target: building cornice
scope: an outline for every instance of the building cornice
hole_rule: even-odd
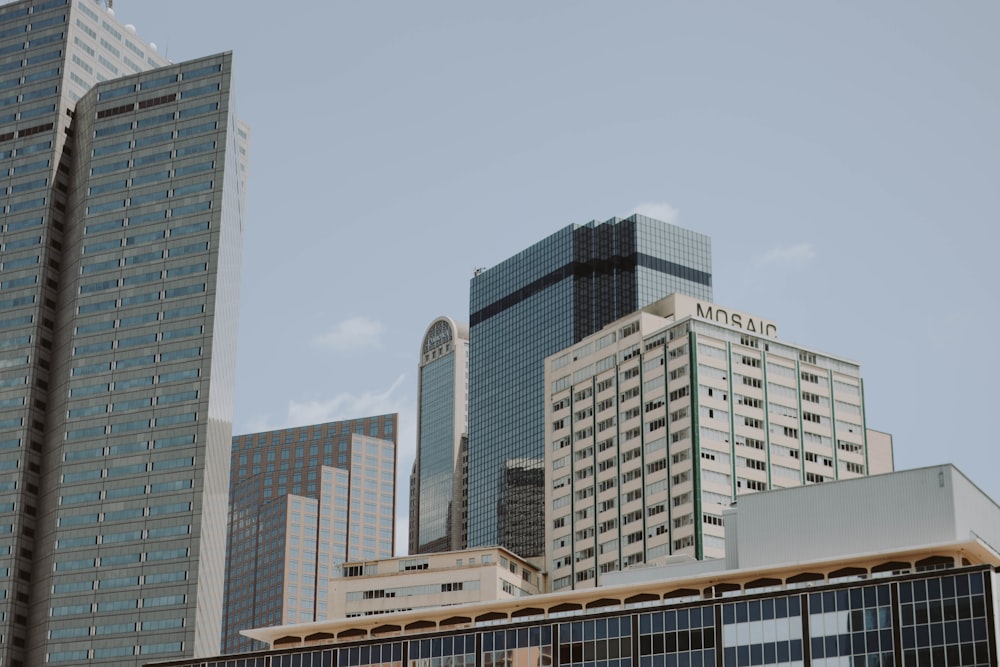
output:
[[[951,558],[954,565],[987,565],[1000,569],[1000,554],[979,539],[971,536],[968,540],[922,545],[895,551],[862,553],[829,559],[789,563],[761,568],[719,570],[669,577],[669,566],[647,566],[651,576],[637,582],[586,589],[562,591],[501,601],[490,601],[414,610],[389,614],[337,619],[292,625],[244,630],[242,634],[275,647],[308,646],[361,640],[405,637],[439,631],[478,627],[542,618],[555,620],[597,609],[607,612],[611,608],[625,609],[672,601],[683,602],[707,600],[779,589],[790,591],[853,579],[861,580],[915,569],[920,562],[930,558]]]

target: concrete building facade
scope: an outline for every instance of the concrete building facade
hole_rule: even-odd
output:
[[[544,358],[584,338],[613,321],[671,293],[679,292],[705,299],[711,299],[711,247],[706,236],[637,214],[627,218],[568,226],[493,267],[477,271],[470,285],[470,366],[468,484],[468,540],[470,546],[501,545],[526,558],[544,554],[544,529],[542,512],[516,520],[503,511],[504,499],[531,493],[522,486],[515,489],[504,488],[507,481],[520,485],[530,480],[532,475],[511,474],[511,460],[526,471],[542,465],[545,444],[543,373]],[[534,496],[544,493],[540,475]]]
[[[237,653],[261,647],[239,633],[247,628],[320,620],[335,617],[328,593],[330,580],[340,574],[340,565],[348,560],[391,558],[394,552],[397,415],[392,414],[241,435],[233,438],[225,598],[224,652]]]
[[[216,654],[222,623],[225,504],[228,482],[248,134],[237,118],[231,92],[232,56],[226,53],[174,65],[100,4],[79,0],[20,0],[0,5],[0,330],[0,663],[7,665],[74,664],[138,664],[154,658]]]
[[[422,608],[507,599],[537,594],[543,591],[541,574],[530,564],[503,548],[497,547],[409,556],[378,561],[349,562],[341,566],[341,577],[331,581],[331,619],[386,614]]]
[[[545,361],[547,562],[554,590],[598,585],[603,574],[681,553],[700,559],[725,556],[723,512],[740,497],[751,492],[836,480],[891,470],[891,449],[883,435],[867,433],[860,368],[855,363],[778,340],[775,322],[676,293],[617,321]]]
[[[747,495],[727,513],[727,558],[652,567],[640,566],[621,572],[613,584],[495,602],[465,604],[249,632],[272,649],[239,659],[170,663],[170,667],[411,667],[456,664],[477,667],[505,664],[514,667],[663,667],[685,665],[689,667],[824,667],[863,665],[914,667],[985,667],[998,664],[998,595],[1000,580],[1000,508],[950,465]],[[927,511],[932,520],[919,525],[911,520],[914,513]],[[832,524],[816,519],[832,513],[844,518]]]
[[[409,522],[409,553],[413,554],[460,550],[466,546],[466,472],[465,468],[468,426],[468,328],[447,317],[438,317],[428,328],[422,341],[418,377],[418,403],[417,452],[411,476]]]

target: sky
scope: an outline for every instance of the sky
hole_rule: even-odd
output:
[[[861,363],[869,427],[893,433],[897,469],[953,462],[994,499],[1000,499],[1000,444],[992,415],[1000,409],[1000,261],[1000,4],[992,0],[850,2],[502,2],[351,2],[249,3],[232,0],[117,0],[116,15],[173,61],[233,50],[238,111],[252,129],[241,301],[235,433],[393,412],[400,414],[397,552],[406,553],[408,478],[415,451],[417,353],[427,326],[440,314],[467,321],[469,280],[477,267],[489,267],[567,225],[641,212],[712,236],[714,302],[777,321],[780,338]]]

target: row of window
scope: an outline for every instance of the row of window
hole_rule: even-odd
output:
[[[338,421],[303,429],[293,429],[235,436],[233,444],[235,448],[253,449],[257,447],[265,447],[281,444],[291,444],[295,442],[305,442],[333,436],[355,434],[364,435],[366,431],[370,437],[379,437],[380,427],[383,434],[390,435],[395,431],[393,421],[389,419],[380,422],[376,417],[371,419]],[[296,447],[296,456],[302,456]],[[367,443],[371,446],[376,446],[375,443]],[[288,458],[283,453],[282,458]]]
[[[90,513],[64,515],[60,517],[58,525],[62,527],[78,526],[108,522],[128,521],[141,519],[145,517],[151,517],[190,512],[192,506],[190,502],[179,502],[146,507],[142,506],[134,506],[119,510]],[[162,581],[148,583],[164,583]],[[73,586],[79,585],[74,582]]]
[[[163,416],[152,419],[145,419],[122,422],[114,422],[110,424],[74,429],[66,431],[65,439],[68,441],[101,437],[105,435],[117,435],[151,429],[190,423],[197,421],[197,413],[191,412]]]
[[[97,637],[109,635],[126,634],[184,628],[186,619],[181,618],[165,618],[124,623],[88,625],[73,627],[61,627],[49,631],[49,639],[56,640],[74,639],[93,636]],[[185,575],[187,573],[177,573]]]
[[[143,529],[113,533],[104,533],[96,535],[85,535],[59,539],[56,543],[56,549],[71,549],[75,548],[159,539],[180,537],[190,534],[190,525],[182,525]]]
[[[212,188],[212,182],[202,182],[164,190],[158,190],[130,196],[124,199],[116,199],[87,207],[87,215],[93,215],[141,205],[174,197],[180,197],[199,192],[206,192]],[[211,208],[211,203],[206,201],[174,207],[164,211],[151,212],[140,215],[129,216],[129,226],[174,217],[207,211]],[[111,220],[103,227],[88,226],[91,232],[106,231],[124,226],[122,220]],[[208,142],[202,146],[198,146],[198,150],[211,150],[216,142]],[[111,185],[116,189],[125,182]],[[170,157],[152,156],[158,160]],[[175,153],[184,149],[176,149]],[[137,158],[138,161],[146,158]]]
[[[181,479],[127,487],[120,487],[94,490],[73,494],[66,494],[60,497],[60,505],[90,504],[99,503],[103,500],[115,500],[151,494],[168,493],[174,493],[188,490],[193,488],[193,479]]]
[[[346,601],[355,601],[387,598],[406,597],[422,595],[434,595],[446,592],[469,590],[479,590],[479,580],[470,580],[470,581],[395,587],[390,589],[374,589],[362,591],[351,591],[346,594]]]
[[[57,573],[92,569],[97,568],[107,568],[116,569],[145,563],[162,562],[187,558],[190,550],[186,547],[180,548],[174,548],[141,552],[130,551],[126,553],[106,554],[96,558],[87,558],[72,560],[56,560],[55,569]]]
[[[100,92],[98,99],[103,100],[126,96],[134,93],[156,89],[177,83],[179,79],[179,75],[171,74],[143,81],[138,84],[129,84]],[[180,75],[181,81],[189,81],[221,72],[221,64],[212,64],[184,71]],[[216,83],[193,89],[182,91],[182,96],[196,96],[218,91],[220,85]]]
[[[101,340],[78,345],[73,348],[73,355],[75,356],[144,345],[148,345],[158,342],[165,342],[200,335],[204,332],[201,324],[192,326],[175,329],[170,329],[127,338]]]
[[[553,626],[548,624],[481,632],[481,653],[468,658],[475,645],[475,633],[411,640],[406,647],[393,643],[275,653],[271,658],[272,665],[381,665],[390,660],[397,665],[404,665],[402,648],[408,648],[410,660],[440,657],[442,665],[460,657],[459,664],[511,664],[529,656],[535,664],[587,664],[612,666],[610,660],[635,657],[640,665],[732,665],[745,666],[802,662],[807,645],[813,660],[839,664],[891,665],[896,650],[893,644],[892,614],[877,599],[890,603],[889,585],[868,586],[809,594],[809,637],[804,637],[803,595],[729,602],[626,616],[584,619],[558,625],[558,653],[554,653]],[[930,664],[985,665],[989,659],[988,627],[982,623],[983,639],[978,641],[974,629],[967,640],[948,640],[944,634],[925,633],[911,649],[903,637],[904,665]],[[633,635],[637,619],[639,656],[633,656],[632,643],[616,641]],[[218,662],[219,667],[236,667],[235,658]],[[715,646],[715,629],[721,629],[722,646]],[[973,573],[980,586],[980,601],[983,573]],[[531,647],[541,647],[540,655],[529,654]],[[838,615],[830,625],[826,613]],[[841,609],[839,599],[852,600]],[[862,601],[860,606],[853,605],[853,598]]]
[[[91,650],[83,649],[76,649],[65,651],[53,651],[46,654],[47,662],[56,664],[61,663],[66,663],[79,665],[88,662],[92,659],[106,659],[141,655],[180,654],[184,647],[184,642],[165,642],[167,643],[141,644],[136,647],[130,646],[121,646],[97,648]]]
[[[155,406],[163,406],[195,400],[199,397],[197,390],[188,391],[162,395],[157,397],[147,396],[140,398],[134,398],[119,402],[74,408],[68,411],[68,419],[77,419],[114,412],[120,412],[129,410],[146,409]]]
[[[126,308],[163,300],[203,294],[207,288],[206,282],[187,285],[131,295],[113,299],[82,304],[77,307],[78,314],[85,315],[105,312],[119,308]],[[189,247],[191,252],[202,252],[207,251],[207,243]],[[146,261],[154,261],[158,258],[162,258],[163,252],[150,253],[158,257],[151,257]]]

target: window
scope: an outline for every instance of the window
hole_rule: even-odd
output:
[[[399,571],[427,570],[429,566],[429,560],[425,558],[421,558],[419,559],[406,559],[400,562],[399,567]]]

